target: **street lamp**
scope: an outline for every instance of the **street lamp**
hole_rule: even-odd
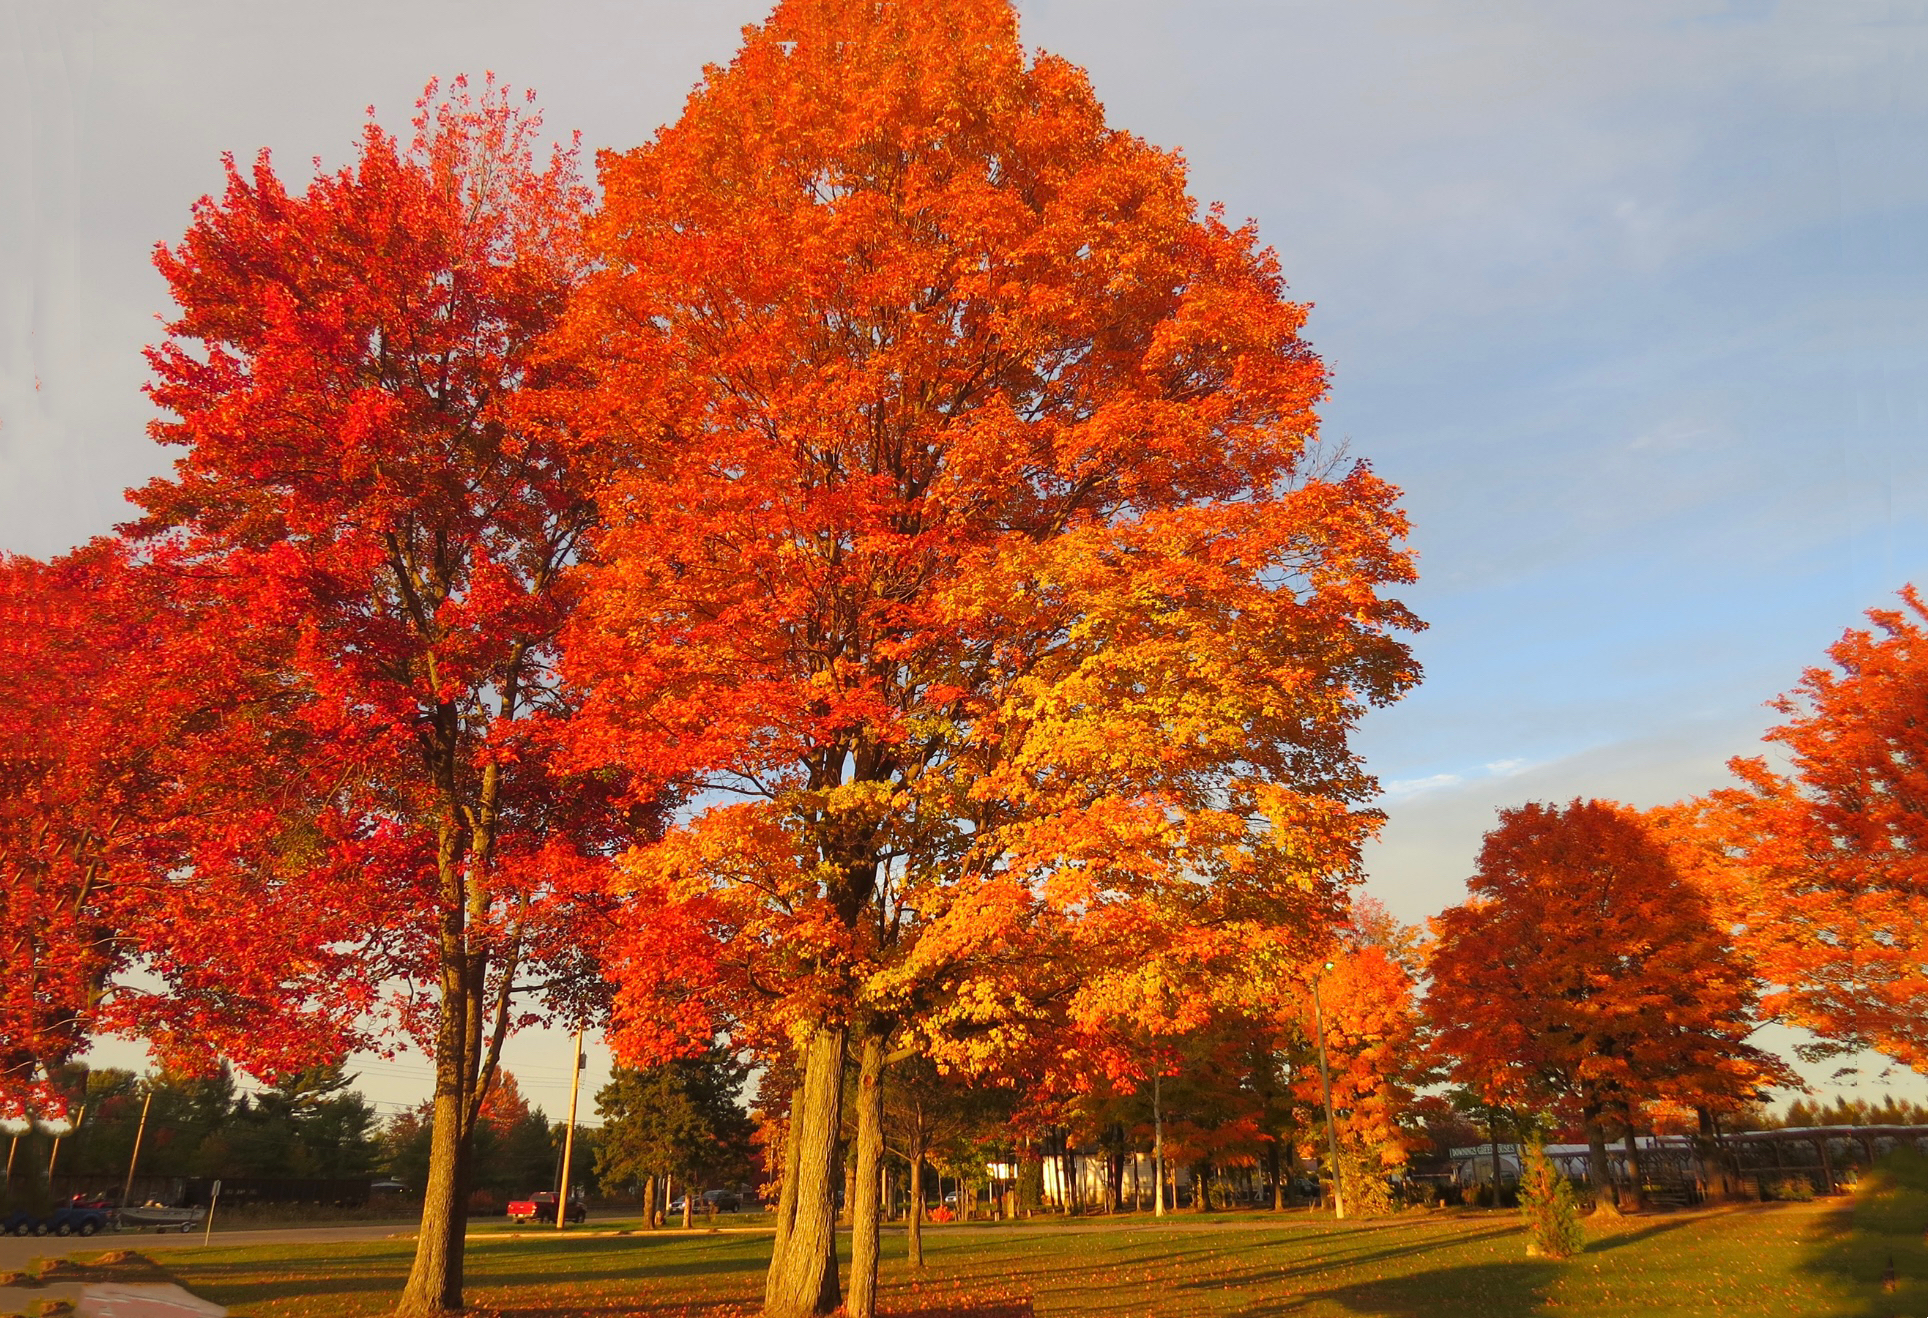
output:
[[[1315,974],[1312,986],[1319,1062],[1329,1148],[1334,1185],[1335,1220],[1343,1220],[1345,1216],[1339,1153],[1332,1101],[1319,986],[1320,976]],[[1329,972],[1336,968],[1333,961],[1326,961],[1322,971]]]

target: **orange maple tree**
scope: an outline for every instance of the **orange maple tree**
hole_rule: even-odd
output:
[[[1349,1211],[1359,1210],[1355,1182],[1383,1178],[1385,1171],[1405,1165],[1416,1142],[1411,1120],[1418,1089],[1430,1080],[1430,1032],[1419,1007],[1413,940],[1392,926],[1401,936],[1392,945],[1354,933],[1336,945],[1327,968],[1307,967],[1306,976],[1318,975],[1320,1006],[1315,1013],[1305,980],[1294,998],[1293,1024],[1304,1039],[1316,1039],[1320,1019],[1323,1024],[1340,1157]],[[1309,1059],[1298,1069],[1296,1093],[1307,1110],[1320,1110],[1323,1100],[1317,1066]]]
[[[1765,735],[1787,755],[1785,773],[1756,757],[1730,763],[1746,787],[1719,791],[1672,812],[1682,837],[1768,987],[1763,1009],[1821,1037],[1815,1056],[1871,1047],[1918,1070],[1928,1070],[1928,821],[1928,608],[1912,585],[1901,592],[1902,608],[1870,610],[1871,629],[1851,629],[1827,651],[1833,667],[1808,669],[1797,689],[1775,703],[1786,720]]]
[[[1697,888],[1684,879],[1666,847],[1637,812],[1611,801],[1575,800],[1563,808],[1535,803],[1501,811],[1499,825],[1485,836],[1467,902],[1434,918],[1427,1009],[1453,1077],[1488,1103],[1542,1112],[1557,1108],[1577,1117],[1593,1147],[1592,1172],[1596,1186],[1606,1186],[1605,1127],[1610,1121],[1624,1132],[1630,1162],[1638,1162],[1635,1140],[1644,1104],[1661,1099],[1723,1111],[1750,1100],[1763,1085],[1789,1081],[1785,1064],[1745,1042],[1756,1025],[1756,983]]]
[[[574,709],[556,674],[556,638],[577,596],[565,571],[597,514],[588,483],[559,434],[522,400],[567,373],[567,362],[537,353],[583,269],[577,227],[587,198],[567,149],[539,153],[539,119],[492,82],[479,94],[426,95],[407,145],[369,123],[354,164],[288,192],[264,155],[246,172],[230,161],[225,192],[200,202],[184,240],[155,257],[180,310],[151,354],[156,439],[182,449],[175,476],[135,492],[148,514],[134,530],[209,580],[238,629],[274,639],[273,678],[300,699],[302,810],[281,824],[304,839],[277,863],[313,877],[356,875],[350,948],[366,983],[398,989],[371,1023],[400,1027],[432,1057],[436,1075],[431,1159],[415,1260],[398,1312],[416,1315],[460,1307],[469,1154],[508,1032],[550,1010],[586,1013],[595,978],[585,956],[584,917],[597,911],[598,859],[630,835],[614,776],[568,777],[555,767],[553,735]]]
[[[795,1051],[797,1071],[766,1312],[790,1318],[837,1307],[831,1179],[847,1055],[859,1057],[857,1236],[847,1310],[864,1318],[874,1303],[878,1089],[886,1042],[907,1035],[968,1068],[1025,1045],[1032,1023],[1068,1009],[1039,1001],[1033,966],[1075,964],[1086,1016],[1131,1011],[1144,961],[1231,964],[1250,931],[1330,924],[1375,815],[1347,735],[1364,704],[1394,699],[1416,676],[1396,631],[1414,623],[1381,589],[1411,578],[1394,491],[1362,465],[1322,465],[1311,451],[1325,378],[1269,252],[1187,196],[1180,160],[1108,125],[1082,72],[1059,58],[1025,55],[1005,0],[879,5],[867,0],[789,0],[693,93],[681,119],[644,147],[601,160],[605,205],[589,234],[598,265],[563,336],[564,352],[599,369],[572,422],[611,471],[588,595],[569,644],[596,735],[583,754],[702,789],[679,828],[626,862],[637,922],[617,1022],[632,1051],[667,1046],[714,1011]]]

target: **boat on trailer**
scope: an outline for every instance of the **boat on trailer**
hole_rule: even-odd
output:
[[[198,1207],[169,1207],[156,1205],[130,1206],[118,1209],[119,1222],[124,1226],[139,1229],[176,1230],[187,1232],[205,1220],[206,1210]]]

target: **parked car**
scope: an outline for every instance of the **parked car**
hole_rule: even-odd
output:
[[[709,1212],[713,1211],[732,1212],[739,1210],[742,1202],[740,1197],[736,1192],[725,1189],[716,1189],[703,1192],[694,1203],[693,1212]],[[684,1210],[686,1200],[684,1196],[679,1196],[670,1203],[668,1210],[670,1215],[680,1215]]]
[[[56,1210],[50,1221],[52,1233],[58,1236],[78,1235],[84,1237],[90,1237],[106,1229],[111,1223],[106,1210],[94,1204],[76,1203]]]
[[[51,1229],[50,1218],[27,1210],[18,1210],[0,1219],[0,1232],[17,1236],[34,1235],[47,1235]]]
[[[527,1222],[537,1220],[545,1222],[556,1221],[557,1195],[551,1191],[540,1191],[521,1199],[509,1202],[507,1209],[508,1218],[514,1222]],[[581,1198],[571,1195],[567,1210],[567,1221],[580,1224],[586,1220],[586,1205]]]
[[[43,1214],[21,1209],[0,1219],[0,1234],[44,1236],[49,1235],[90,1237],[108,1228],[111,1222],[106,1211],[89,1204],[68,1204]]]

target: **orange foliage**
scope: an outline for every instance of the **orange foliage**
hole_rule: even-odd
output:
[[[1249,962],[1269,930],[1323,928],[1376,816],[1347,735],[1363,704],[1394,699],[1416,675],[1393,632],[1414,622],[1381,588],[1411,579],[1394,492],[1361,464],[1327,471],[1310,452],[1324,379],[1270,253],[1188,197],[1181,161],[1109,126],[1082,72],[1054,57],[1025,58],[1003,0],[879,6],[864,0],[790,0],[693,94],[681,119],[647,146],[601,160],[606,204],[589,240],[600,265],[568,326],[567,352],[602,367],[572,419],[610,469],[609,515],[572,647],[575,677],[593,688],[594,756],[706,787],[683,827],[624,862],[640,913],[618,1015],[630,1047],[646,1053],[703,1030],[710,1012],[777,1030],[869,1012],[914,1021],[960,1065],[979,1067],[1024,1045],[1031,1022],[1059,1005],[1090,1019],[1145,1011],[1147,981]],[[1048,1003],[1038,974],[1058,967]]]
[[[1428,1081],[1426,1026],[1418,1008],[1414,976],[1389,948],[1361,943],[1334,953],[1332,970],[1320,975],[1320,995],[1336,1122],[1341,1143],[1389,1167],[1403,1165],[1419,1138],[1410,1128],[1417,1087]],[[1300,1069],[1294,1089],[1307,1109],[1318,1109],[1322,1099],[1316,1062]],[[1299,998],[1298,1023],[1306,1038],[1317,1038],[1309,994]]]
[[[1777,773],[1762,759],[1737,759],[1730,764],[1747,788],[1717,792],[1667,812],[1676,837],[1731,920],[1769,989],[1763,1007],[1829,1041],[1819,1052],[1874,1048],[1918,1070],[1928,1070],[1928,813],[1928,611],[1912,586],[1901,591],[1905,608],[1870,610],[1874,629],[1849,631],[1827,652],[1835,667],[1808,669],[1796,690],[1776,703],[1787,721],[1767,734],[1792,760],[1789,773]]]

